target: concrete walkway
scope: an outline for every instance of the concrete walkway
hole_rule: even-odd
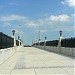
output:
[[[50,52],[35,48],[31,47],[21,47],[20,49],[16,51],[17,52],[6,61],[2,64],[0,66],[0,74],[3,75],[74,75],[74,69],[75,71],[74,64],[74,59],[64,56]]]

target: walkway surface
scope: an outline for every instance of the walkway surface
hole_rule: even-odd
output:
[[[74,59],[61,55],[54,53],[39,49],[31,47],[22,47],[17,51],[15,51],[17,52],[6,61],[4,63],[0,65],[0,74],[3,75],[74,75],[74,69],[75,71],[74,64]]]

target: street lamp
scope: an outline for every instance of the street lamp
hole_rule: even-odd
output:
[[[15,30],[12,30],[14,41],[14,48],[16,46],[16,42],[15,35]]]
[[[40,40],[39,38],[38,45],[39,47],[40,45]]]
[[[62,31],[59,31],[60,35],[61,38],[62,35]]]
[[[36,47],[37,45],[37,39],[36,41]]]
[[[45,42],[47,38],[45,35]]]
[[[62,36],[62,31],[59,31],[60,37],[59,38],[58,45],[60,53],[61,53],[61,41],[63,37]]]
[[[15,31],[15,30],[12,30],[12,31],[14,37]]]
[[[35,42],[34,40],[34,44],[35,46]]]
[[[18,28],[18,36],[19,46],[24,44],[23,43],[23,42],[21,38],[21,33],[22,35],[20,28],[21,25],[19,25]]]
[[[39,37],[38,42],[38,46],[40,46],[40,42],[41,38],[40,33],[40,25],[39,28]]]
[[[60,35],[59,39],[58,46],[61,47],[61,43],[62,37],[62,31],[59,31]]]
[[[44,46],[44,50],[46,47],[46,41],[47,37],[45,36]]]

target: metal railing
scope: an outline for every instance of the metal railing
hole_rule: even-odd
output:
[[[65,38],[67,39],[62,39],[61,42],[61,46],[64,47],[73,47],[74,49],[75,45],[75,38]],[[53,40],[51,41],[46,41],[46,47],[47,46],[58,46],[58,41],[60,40]],[[45,42],[40,42],[40,46],[44,46],[44,44]],[[38,43],[33,44],[36,45],[38,45]]]
[[[0,49],[2,49],[12,47],[14,46],[14,39],[11,37],[1,32],[0,33]],[[16,44],[19,45],[19,41],[17,40],[16,39]]]

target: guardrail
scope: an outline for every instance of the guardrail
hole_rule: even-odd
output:
[[[0,49],[0,64],[1,64],[14,54],[17,50],[19,46],[15,46],[17,47],[13,47],[4,49]]]
[[[62,47],[66,47],[75,48],[75,38],[66,38],[61,40],[61,45]],[[36,44],[36,42],[32,45],[34,46],[35,45],[39,46],[37,45],[44,46],[44,44],[47,46],[53,46],[57,47],[58,45],[59,40],[53,40],[51,41],[45,41],[47,42],[43,41],[45,42],[39,42],[41,43],[37,42]]]
[[[11,37],[1,32],[0,33],[0,49],[8,48],[13,47],[14,47],[14,39]],[[16,45],[19,46],[19,42],[20,41],[16,40]]]
[[[73,57],[75,57],[75,48],[70,48],[64,47],[60,47],[48,46],[33,46],[37,48],[38,48],[52,52],[53,52],[65,55]]]

